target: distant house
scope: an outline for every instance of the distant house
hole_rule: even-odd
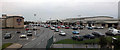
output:
[[[2,14],[2,18],[0,18],[1,23],[0,21],[1,25],[0,27],[3,28],[24,28],[24,18],[21,16],[7,16],[6,14]]]

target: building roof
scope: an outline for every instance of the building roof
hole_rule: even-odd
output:
[[[19,17],[24,19],[23,16],[7,16],[7,18]]]
[[[96,16],[92,17],[88,17],[76,18],[69,18],[65,20],[72,20],[70,19],[76,20],[83,19],[94,18],[104,18],[102,17],[108,18],[112,18],[114,17],[106,16]]]

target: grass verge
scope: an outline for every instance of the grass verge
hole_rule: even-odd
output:
[[[6,43],[2,45],[2,49],[4,49],[13,44],[14,43]]]

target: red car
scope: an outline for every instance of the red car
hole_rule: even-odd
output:
[[[69,29],[69,27],[65,27],[65,29]]]
[[[59,29],[60,29],[60,26],[56,27]]]
[[[27,31],[30,29],[26,28],[26,32]]]
[[[47,26],[50,27],[50,25]]]

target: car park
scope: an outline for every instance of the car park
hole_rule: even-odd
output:
[[[82,37],[86,38],[93,39],[95,38],[95,36],[91,34],[87,34]]]
[[[105,34],[103,34],[97,31],[92,32],[93,35],[98,37],[105,36]]]
[[[72,31],[73,34],[79,34],[79,32],[77,31]]]
[[[73,41],[74,40],[83,41],[84,37],[83,39],[83,36],[79,35],[76,35],[72,36]]]
[[[4,39],[8,39],[12,37],[10,33],[6,33],[5,35],[4,33]]]

